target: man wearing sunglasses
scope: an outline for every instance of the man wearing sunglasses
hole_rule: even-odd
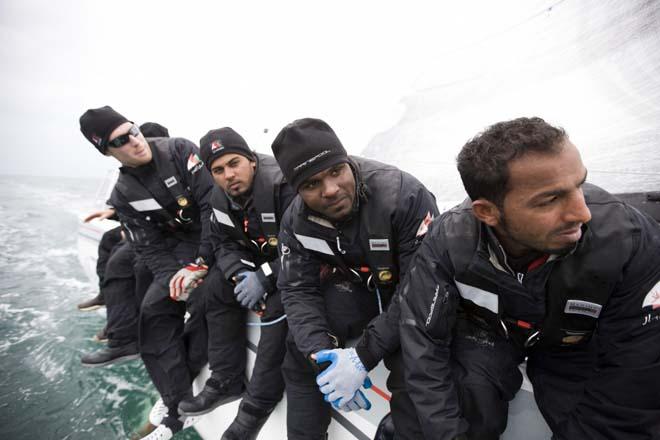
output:
[[[133,123],[110,107],[106,106],[86,111],[80,118],[81,132],[102,154],[113,157],[121,163],[120,174],[109,201],[116,210],[136,253],[153,275],[153,280],[148,287],[140,308],[139,329],[139,350],[145,366],[168,409],[168,413],[154,432],[145,438],[167,440],[184,427],[184,419],[179,417],[177,410],[179,402],[191,395],[191,383],[203,364],[197,355],[201,351],[192,347],[203,345],[202,353],[206,352],[206,325],[193,325],[203,318],[203,304],[194,300],[194,294],[187,304],[179,300],[200,282],[206,272],[206,265],[213,257],[210,245],[206,241],[210,211],[208,199],[213,183],[200,158],[198,148],[190,141],[180,138],[155,138],[147,140]],[[191,315],[184,332],[184,317],[186,306]]]
[[[139,306],[147,287],[151,282],[151,274],[136,256],[120,225],[103,234],[98,247],[98,257],[96,270],[99,280],[99,292],[95,297],[78,305],[80,311],[91,311],[105,305],[107,310],[107,324],[93,338],[99,342],[108,342],[108,346],[94,352],[84,354],[81,359],[83,366],[96,367],[103,366],[126,360],[137,358],[139,354],[137,341],[138,335],[138,326]],[[139,127],[145,137],[169,137],[168,129],[157,123],[147,122]],[[86,223],[96,219],[102,220],[106,219],[119,220],[113,207],[91,213],[83,220]]]

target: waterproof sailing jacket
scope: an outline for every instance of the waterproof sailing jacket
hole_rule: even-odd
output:
[[[210,211],[208,200],[213,184],[212,178],[199,157],[199,149],[191,142],[182,138],[149,138],[148,142],[153,154],[153,160],[148,164],[138,167],[121,167],[119,177],[108,203],[116,209],[122,223],[126,230],[129,241],[134,244],[135,249],[156,278],[168,280],[182,267],[170,250],[178,243],[184,241],[199,244],[198,256],[203,257],[207,262],[212,263],[213,253],[207,238],[209,225]]]
[[[582,237],[573,250],[564,256],[552,256],[543,264],[521,275],[511,270],[494,235],[472,215],[470,200],[436,219],[414,259],[402,287],[401,340],[407,383],[427,439],[451,439],[465,430],[456,389],[450,371],[452,328],[458,314],[474,319],[495,333],[506,336],[522,353],[565,352],[566,363],[559,375],[571,368],[570,359],[595,348],[597,353],[587,379],[575,406],[555,434],[562,439],[658,438],[660,423],[660,278],[660,227],[656,222],[597,187],[585,183],[583,191],[593,219],[583,227]]]
[[[269,293],[273,291],[279,270],[279,262],[277,251],[279,226],[284,212],[295,195],[293,189],[287,184],[277,163],[273,157],[256,153],[256,169],[249,199],[243,207],[235,203],[217,184],[213,189],[210,200],[213,213],[211,217],[210,237],[214,250],[217,265],[222,271],[228,281],[237,273],[244,270],[257,271],[260,280]]]
[[[398,329],[399,305],[394,293],[400,274],[406,271],[410,258],[417,248],[429,222],[437,213],[434,197],[416,178],[394,167],[364,158],[351,157],[350,162],[356,181],[356,205],[349,219],[334,224],[308,208],[299,196],[292,202],[283,219],[279,236],[280,242],[281,268],[278,283],[288,320],[290,330],[299,349],[306,357],[321,350],[334,348],[337,344],[334,332],[328,323],[327,316],[332,313],[321,292],[321,268],[328,267],[337,270],[350,279],[352,273],[367,270],[370,274],[372,290],[376,287],[385,312],[376,318],[378,312],[364,310],[364,321],[369,323],[357,348],[358,354],[367,369],[375,367],[379,361],[399,348]]]

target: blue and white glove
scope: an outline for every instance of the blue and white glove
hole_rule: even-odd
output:
[[[358,390],[355,394],[354,397],[343,406],[338,408],[339,409],[346,412],[355,411],[363,409],[368,410],[371,408],[371,404],[362,391]],[[364,388],[369,388],[373,385],[368,377],[367,377],[364,383]]]
[[[258,277],[256,272],[245,271],[238,273],[235,277],[237,283],[234,289],[234,294],[238,302],[244,307],[252,310],[259,300],[264,296],[266,292]]]
[[[327,402],[331,402],[335,408],[340,409],[345,406],[356,397],[356,395],[362,385],[371,384],[367,376],[367,371],[353,347],[348,349],[336,349],[319,351],[315,356],[317,363],[331,362],[331,365],[317,376],[316,381]],[[360,391],[361,397],[365,400],[364,396]]]

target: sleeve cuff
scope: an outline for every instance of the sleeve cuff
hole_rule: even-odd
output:
[[[273,282],[273,273],[268,263],[263,263],[257,271],[257,275],[259,280],[264,288],[268,293],[272,293],[276,288],[275,282]]]
[[[381,360],[373,356],[366,346],[362,344],[361,340],[355,348],[357,354],[367,371],[370,371],[377,366],[380,361]]]
[[[239,272],[246,271],[255,271],[255,267],[254,263],[241,259],[234,260],[230,264],[226,264],[228,258],[216,260],[226,279],[231,281],[234,276]]]

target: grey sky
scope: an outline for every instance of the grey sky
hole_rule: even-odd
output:
[[[1,153],[0,174],[21,174],[71,176],[99,176],[116,163],[98,154],[79,133],[78,118],[85,109],[109,104],[135,122],[157,121],[167,126],[172,134],[196,141],[209,129],[229,125],[243,134],[255,149],[268,152],[270,142],[283,125],[298,117],[313,116],[324,118],[333,126],[350,152],[359,153],[373,136],[391,127],[402,114],[401,98],[412,91],[426,66],[442,64],[443,55],[510,23],[514,23],[552,1],[509,0],[448,2],[308,1],[246,2],[92,1],[1,0],[0,5],[0,81],[3,99],[0,109]]]

